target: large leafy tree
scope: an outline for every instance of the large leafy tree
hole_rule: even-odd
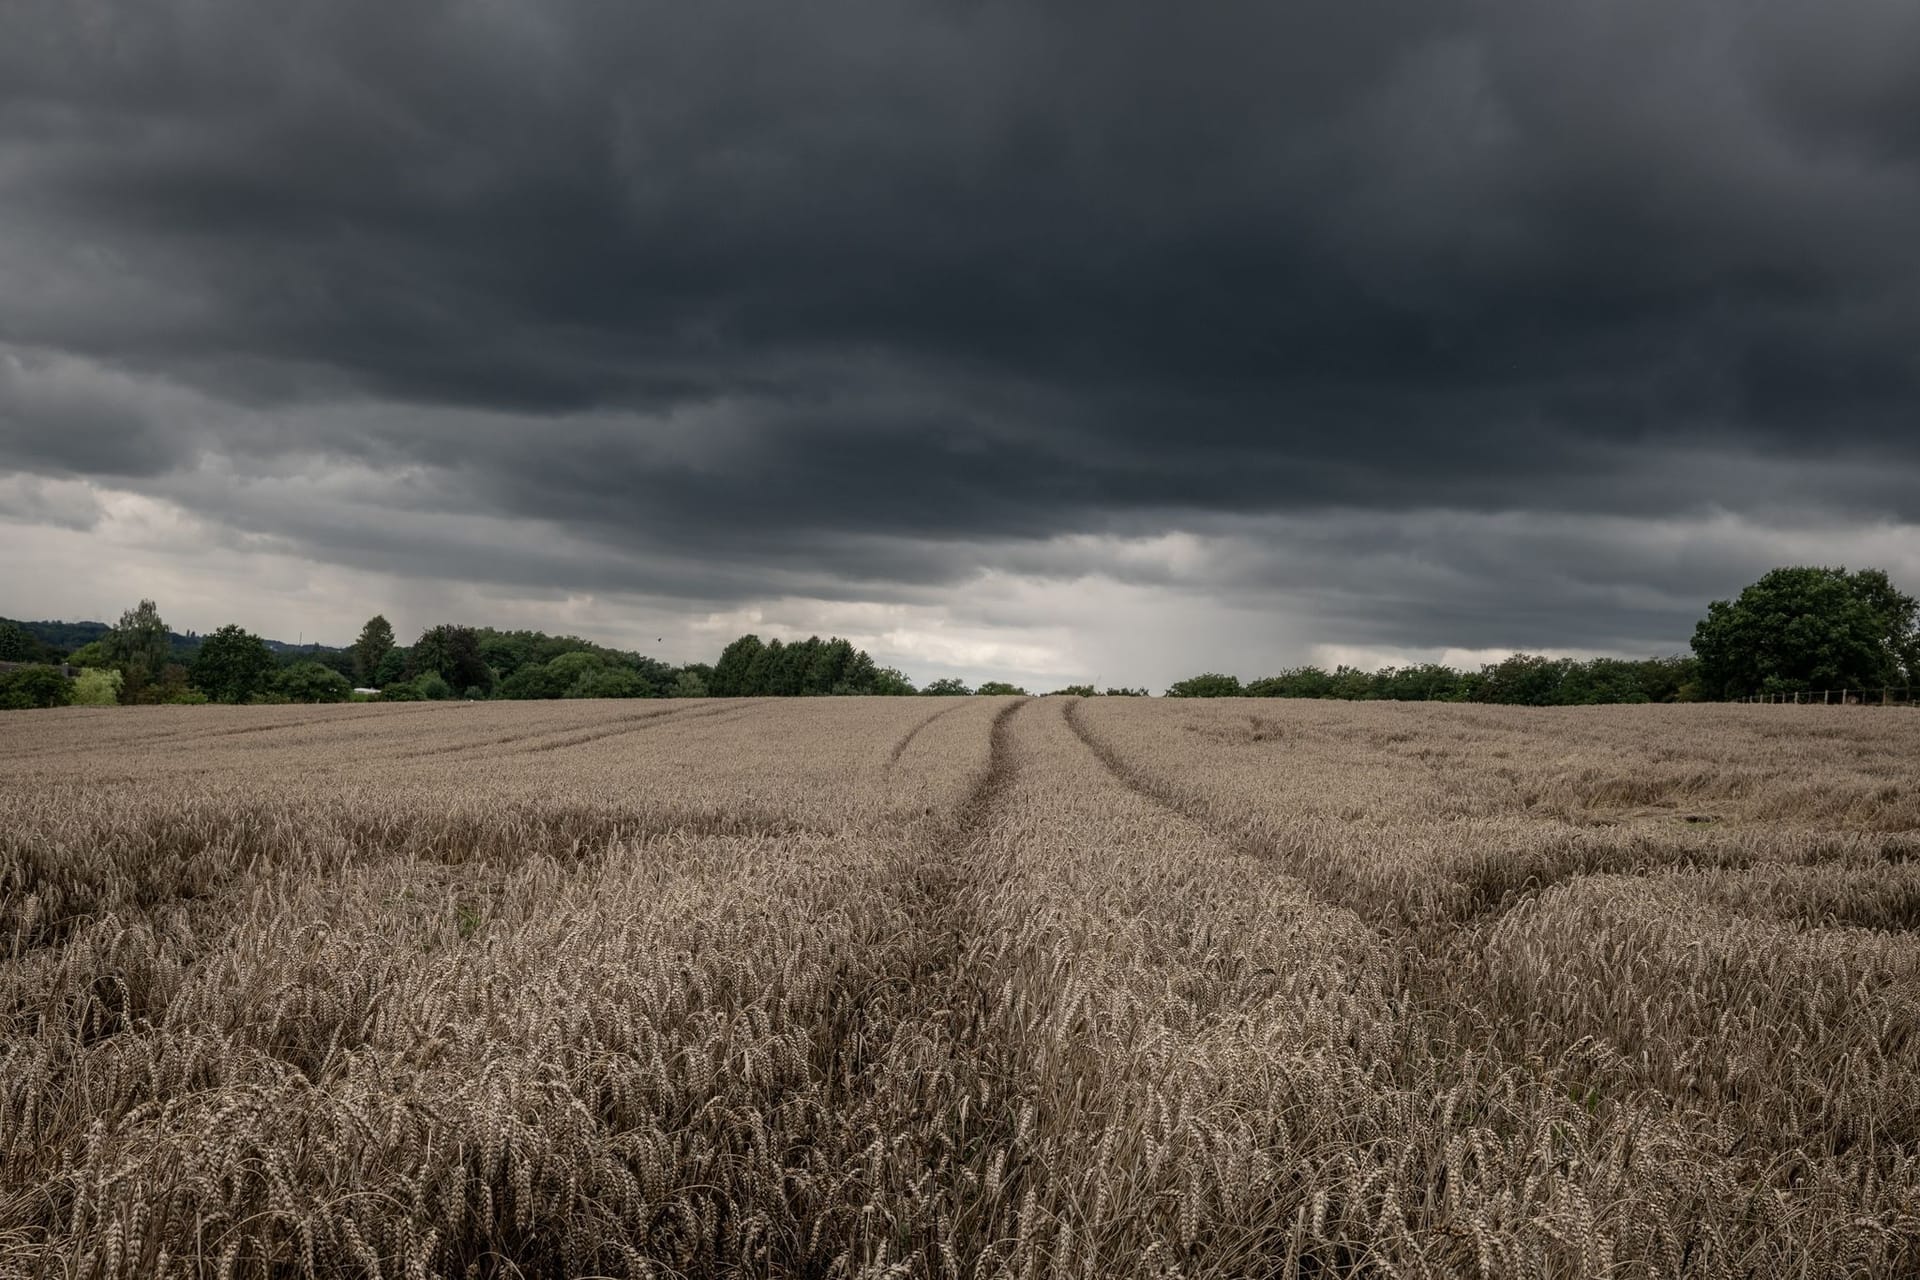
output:
[[[443,623],[424,632],[412,649],[413,664],[419,674],[436,674],[457,692],[473,689],[486,693],[494,688],[495,678],[481,651],[478,633],[471,627]]]
[[[159,614],[154,601],[143,598],[135,608],[127,610],[102,639],[110,663],[123,674],[120,696],[124,702],[147,703],[169,694],[162,689],[175,683],[184,687],[184,680],[169,681],[168,674],[171,640],[169,628]]]
[[[274,682],[276,690],[295,702],[317,703],[346,701],[351,693],[351,686],[346,677],[324,665],[313,661],[298,662],[279,672]]]
[[[1725,698],[1761,692],[1875,688],[1920,680],[1920,633],[1916,633],[1916,599],[1897,590],[1883,570],[1788,566],[1772,570],[1733,599],[1713,601],[1696,629],[1692,644],[1699,663],[1699,681],[1708,696]]]
[[[24,628],[9,620],[0,620],[0,661],[21,662],[35,661],[40,655],[41,645],[37,638]]]
[[[278,667],[275,655],[263,639],[235,624],[227,624],[204,639],[190,669],[192,684],[213,700],[225,703],[241,703],[266,690]]]
[[[380,671],[382,662],[395,645],[395,636],[392,626],[384,616],[376,614],[363,627],[351,650],[354,675],[363,685],[373,683]]]
[[[26,666],[0,673],[0,710],[47,708],[69,705],[73,697],[73,682],[51,666]]]
[[[153,600],[144,599],[134,608],[126,611],[105,638],[108,653],[130,681],[151,682],[159,680],[168,660],[170,649],[170,633]]]
[[[411,650],[405,647],[395,647],[385,654],[378,665],[372,681],[373,686],[382,688],[406,679],[412,664]]]
[[[722,697],[745,696],[755,692],[750,683],[751,677],[757,664],[764,670],[764,644],[757,635],[747,633],[726,646],[714,667],[708,686],[712,695]]]

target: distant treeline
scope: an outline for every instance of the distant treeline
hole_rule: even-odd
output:
[[[767,640],[748,634],[727,645],[714,663],[674,664],[574,637],[448,624],[429,627],[410,645],[400,645],[388,620],[376,614],[351,646],[288,645],[227,625],[206,636],[170,631],[153,601],[143,600],[115,623],[0,622],[0,663],[41,664],[0,672],[0,709],[79,703],[316,702],[375,696],[388,700],[1027,694],[1012,683],[986,682],[975,689],[952,677],[921,688],[844,639]],[[1729,601],[1713,601],[1694,632],[1691,657],[1560,659],[1523,653],[1467,671],[1432,663],[1381,669],[1298,667],[1246,683],[1231,675],[1207,673],[1176,682],[1165,692],[1171,697],[1255,697],[1468,702],[1549,706],[1713,700],[1824,689],[1920,686],[1920,602],[1895,588],[1883,570],[1792,566],[1773,570]],[[1094,696],[1092,685],[1069,685],[1054,694]],[[1103,696],[1142,696],[1147,689],[1108,688]],[[83,669],[77,680],[62,674],[59,663]]]
[[[1579,660],[1520,654],[1469,672],[1440,664],[1424,664],[1369,671],[1343,665],[1330,671],[1314,666],[1297,667],[1243,684],[1236,676],[1208,673],[1177,682],[1166,691],[1169,697],[1250,697],[1469,702],[1540,706],[1693,701],[1702,697],[1696,659],[1682,656],[1637,660],[1602,658]]]
[[[114,624],[0,620],[0,662],[46,664],[0,673],[0,709],[81,703],[330,702],[377,695],[382,700],[636,698],[742,696],[912,695],[921,692],[899,670],[881,666],[846,639],[816,637],[790,642],[745,635],[726,647],[717,662],[676,665],[575,637],[449,624],[431,626],[410,645],[400,645],[384,616],[370,619],[352,646],[293,645],[264,639],[232,624],[205,636],[170,631],[152,601],[143,601]],[[925,693],[972,693],[959,681],[935,681]],[[82,668],[78,681],[61,676],[56,663]],[[1010,686],[986,685],[981,691],[1017,692]]]

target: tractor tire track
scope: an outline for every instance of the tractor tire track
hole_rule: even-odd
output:
[[[955,810],[897,850],[880,893],[891,905],[896,931],[876,944],[893,952],[881,970],[840,993],[846,1002],[828,1017],[829,1039],[817,1045],[819,1079],[824,1089],[817,1136],[806,1144],[831,1163],[866,1163],[877,1141],[898,1130],[903,1118],[885,1109],[899,1100],[902,1073],[926,1081],[905,1131],[918,1134],[936,1133],[938,1120],[956,1105],[951,1092],[970,1089],[985,1048],[978,1040],[986,1022],[976,1010],[992,997],[967,975],[967,961],[981,928],[980,914],[990,875],[981,855],[1014,776],[1010,721],[1027,704],[1024,699],[1000,708],[989,727],[989,760]],[[813,1278],[854,1273],[882,1240],[911,1236],[929,1275],[940,1240],[930,1219],[877,1228],[878,1218],[845,1211],[843,1202],[790,1204],[794,1220],[835,1224],[788,1258],[783,1273]],[[936,1138],[880,1161],[858,1198],[866,1204],[887,1199],[904,1177],[909,1182],[951,1157]],[[1009,1142],[1019,1116],[999,1097],[979,1114],[974,1129],[987,1141]]]
[[[1285,853],[1271,839],[1251,830],[1230,828],[1202,805],[1134,768],[1087,728],[1075,702],[1066,705],[1062,714],[1075,735],[1121,784],[1150,802],[1210,833],[1228,848],[1253,859],[1277,865],[1329,909],[1349,915],[1376,935],[1392,954],[1391,985],[1399,994],[1401,1016],[1420,1029],[1430,1043],[1461,1044],[1463,1035],[1477,1042],[1485,1035],[1461,1000],[1452,958],[1461,948],[1472,948],[1479,929],[1494,913],[1473,912],[1463,918],[1412,919],[1353,901],[1354,895],[1329,869],[1332,859],[1311,860]],[[1509,1061],[1509,1066],[1559,1087],[1534,1067]],[[1518,903],[1510,896],[1498,910],[1509,910]]]
[[[716,707],[690,708],[683,711],[670,710],[652,716],[636,717],[634,722],[600,731],[589,731],[553,742],[524,747],[500,754],[505,756],[524,755],[564,749],[646,731],[663,723],[679,725],[698,720],[714,719],[721,722],[746,717],[759,709],[765,703],[764,698]]]
[[[915,724],[892,746],[889,756],[889,766],[896,765],[918,736],[935,722],[962,709],[967,704],[962,700],[956,700],[953,705],[938,710]]]
[[[129,747],[141,749],[172,744],[189,746],[202,743],[215,743],[225,738],[287,730],[324,728],[335,725],[393,715],[394,711],[384,709],[332,716],[318,716],[306,715],[273,723],[225,728],[198,726],[130,737],[126,740]],[[65,753],[66,748],[50,748],[16,756],[22,760]]]
[[[1328,906],[1354,915],[1389,938],[1396,933],[1350,900],[1350,895],[1311,863],[1284,855],[1275,842],[1253,830],[1226,825],[1204,805],[1132,765],[1088,729],[1076,698],[1064,704],[1063,717],[1075,736],[1122,786],[1162,809],[1202,829],[1235,853],[1265,862],[1278,862]]]
[[[663,707],[656,706],[638,714],[626,712],[570,725],[516,731],[478,740],[456,742],[418,750],[403,750],[379,758],[408,760],[439,757],[455,757],[521,754],[526,750],[551,749],[538,747],[505,752],[499,749],[587,731],[648,724],[659,720],[684,718],[695,711],[696,707],[670,704]]]

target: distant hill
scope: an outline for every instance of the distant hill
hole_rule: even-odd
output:
[[[111,625],[101,621],[14,620],[14,624],[27,632],[47,646],[65,655],[99,639],[112,629]],[[271,639],[264,641],[277,655],[343,653],[345,648],[312,643],[300,644]],[[189,658],[198,651],[202,638],[197,632],[169,633],[170,649],[176,657]],[[0,623],[10,621],[0,617]]]

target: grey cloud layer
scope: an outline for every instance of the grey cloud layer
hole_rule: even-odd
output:
[[[872,0],[682,4],[16,0],[0,25],[0,469],[99,477],[189,497],[214,519],[375,561],[418,558],[364,522],[234,497],[205,474],[294,477],[365,468],[424,476],[408,493],[424,512],[529,521],[604,554],[575,556],[578,578],[722,599],[790,589],[868,599],[938,587],[1076,532],[1128,535],[1324,514],[1290,534],[1333,564],[1379,565],[1368,539],[1409,540],[1433,510],[1669,520],[1724,511],[1822,524],[1920,519],[1920,10],[1894,0],[1782,4],[1480,0],[1201,6]],[[1566,547],[1532,534],[1490,563],[1463,542],[1425,549],[1456,585],[1444,598],[1355,606],[1372,637],[1421,629],[1532,644],[1606,625],[1633,637],[1671,635],[1672,614],[1581,590]],[[1501,607],[1497,584],[1538,578],[1545,601]],[[565,576],[565,557],[528,550],[524,562]],[[1223,593],[1262,584],[1255,562]]]

